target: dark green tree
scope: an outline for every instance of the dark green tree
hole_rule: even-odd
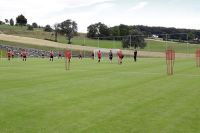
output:
[[[121,36],[125,36],[129,35],[129,33],[130,29],[128,25],[120,24],[119,27],[119,35]]]
[[[32,24],[33,29],[34,28],[38,28],[38,24],[35,22],[33,23]]]
[[[194,40],[195,38],[195,33],[191,31],[188,33],[188,40]]]
[[[5,19],[5,22],[6,24],[9,23],[8,19]]]
[[[110,28],[106,25],[100,22],[99,23],[93,24],[87,27],[87,32],[88,30],[87,37],[91,38],[96,37],[105,37],[110,36]]]
[[[25,26],[27,24],[27,20],[22,14],[20,15],[16,18],[16,24],[21,26]]]
[[[57,42],[58,32],[59,34],[60,28],[59,30],[60,24],[56,23],[58,24],[54,24],[54,28],[55,36],[55,42]]]
[[[115,26],[110,28],[111,34],[113,36],[120,36],[119,26]]]
[[[96,25],[93,24],[87,27],[87,37],[91,38],[95,37],[98,37],[99,33],[98,35],[98,29],[97,31]]]
[[[76,35],[78,30],[77,23],[76,22],[69,19],[64,21],[58,25],[59,27],[58,28],[60,29],[60,33],[65,35],[68,41],[68,44],[71,44],[71,39]]]
[[[14,20],[12,19],[10,19],[10,25],[13,26],[14,26]]]
[[[53,30],[50,25],[46,25],[44,28],[44,31],[47,32],[52,32]]]
[[[34,29],[35,28],[31,25],[27,25],[27,30],[33,31]]]
[[[0,25],[6,24],[4,22],[0,20]]]
[[[146,43],[144,37],[145,39],[145,37],[142,32],[136,29],[132,29],[134,30],[130,31],[131,35],[125,36],[122,41],[122,47],[125,48],[132,48],[136,49],[137,48],[142,48],[142,50],[145,46],[146,48]]]

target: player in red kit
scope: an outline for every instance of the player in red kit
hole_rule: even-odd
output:
[[[8,50],[7,55],[9,61],[10,61],[11,55],[11,50]]]
[[[14,52],[15,51],[11,51],[11,55],[13,59],[15,54]]]
[[[42,58],[46,57],[45,56],[44,52],[43,54],[42,52]]]
[[[20,52],[20,57],[23,58],[23,53],[22,55],[23,51]]]
[[[94,52],[92,52],[91,57],[94,61]]]
[[[122,64],[122,60],[124,56],[121,50],[120,49],[117,53],[118,57],[118,63],[121,64]]]
[[[101,51],[99,50],[97,53],[98,59],[98,63],[100,63],[102,55]]]
[[[50,54],[50,61],[53,61],[54,55],[54,53],[51,49]]]
[[[58,53],[58,59],[60,59],[61,58],[62,60],[62,52],[60,50]]]
[[[27,53],[24,49],[22,52],[22,57],[23,61],[26,61],[27,57]]]
[[[82,57],[82,52],[80,52],[78,56],[78,58],[82,60],[83,56]]]
[[[71,56],[72,58],[71,51],[70,50],[66,50],[65,53],[66,62],[65,63],[66,70],[69,70],[70,66]]]

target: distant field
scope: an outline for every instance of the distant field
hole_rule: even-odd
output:
[[[194,53],[198,47],[199,48],[200,48],[200,44],[188,44],[184,43],[172,42],[169,41],[167,42],[155,40],[146,39],[147,47],[143,48],[145,49],[139,49],[142,51],[147,51],[160,52],[164,52],[166,49],[166,47],[172,47],[176,52],[181,53]],[[84,42],[86,46],[91,46],[105,48],[122,48],[121,45],[122,45],[121,41],[105,40],[101,40],[100,39],[99,44],[97,39],[85,39],[85,41],[84,40],[84,38],[75,38],[72,40],[74,44],[84,44]]]
[[[136,63],[129,59],[125,58],[123,65],[117,65],[116,60],[111,65],[106,58],[99,64],[95,61],[87,59],[81,61],[73,58],[71,64],[71,70],[66,72],[64,68],[64,60],[55,60],[55,62],[49,62],[48,59],[28,59],[27,62],[22,62],[20,58],[9,61],[5,60],[0,60],[0,110],[0,132],[3,133],[91,133],[129,133],[133,132],[142,133],[199,133],[200,129],[200,114],[199,85],[200,71],[195,67],[195,63],[193,59],[177,59],[175,63],[175,76],[166,76],[165,59],[151,58],[146,59],[142,58]]]
[[[98,47],[105,48],[122,48],[122,44],[121,41],[105,40],[99,40],[98,42],[98,39],[92,39],[80,37],[76,37],[72,39],[73,44],[78,44],[88,46]]]
[[[166,47],[171,46],[175,49],[176,52],[183,53],[194,53],[197,48],[200,48],[200,45],[191,44],[187,45],[186,43],[168,42],[152,40],[146,40],[148,46],[143,49],[139,49],[143,51],[147,51],[164,52],[166,48]],[[54,39],[54,36],[51,36],[52,33],[44,32],[43,29],[39,28],[33,30],[35,31],[26,31],[27,27],[13,26],[4,25],[0,25],[0,31],[4,32],[3,33],[15,35],[20,36],[30,37],[34,38],[43,39],[47,38],[48,39]],[[101,40],[85,38],[83,34],[81,36],[77,36],[72,39],[72,44],[76,45],[80,45],[96,47],[105,48],[122,48],[122,44],[121,41],[109,40]],[[60,35],[58,35],[58,42],[62,43],[67,44],[67,41],[65,37]]]
[[[187,44],[185,43],[171,42],[158,41],[152,40],[146,40],[147,44],[147,48],[146,46],[145,49],[140,49],[146,51],[151,51],[164,52],[167,46],[168,47],[172,47],[176,52],[181,53],[194,53],[198,47],[199,48],[200,48],[200,44]]]

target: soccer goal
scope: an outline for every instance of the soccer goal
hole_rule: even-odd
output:
[[[99,50],[100,50],[102,54],[102,58],[108,58],[109,56],[109,54],[110,50],[112,51],[114,59],[116,56],[117,58],[117,53],[120,49],[109,49],[97,48],[99,49],[94,49],[93,53],[94,51],[94,58],[97,58],[97,54]]]

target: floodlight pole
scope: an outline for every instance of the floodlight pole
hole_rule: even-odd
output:
[[[168,34],[166,34],[166,41],[165,39],[166,45],[165,43],[166,47],[166,51],[167,49],[167,44]]]
[[[99,47],[99,36],[98,38],[98,49]]]
[[[1,49],[1,56],[0,57],[2,61],[2,47]],[[1,41],[3,45],[3,41],[1,39]]]
[[[189,43],[188,34],[186,34],[187,36],[187,54],[189,54],[189,48],[188,50],[189,46]]]
[[[131,48],[131,40],[132,42],[131,34],[130,36],[130,50]]]
[[[113,50],[115,47],[115,37],[113,37]]]
[[[1,50],[1,61],[2,59],[2,48]]]
[[[84,38],[84,47],[85,45],[85,36]]]

